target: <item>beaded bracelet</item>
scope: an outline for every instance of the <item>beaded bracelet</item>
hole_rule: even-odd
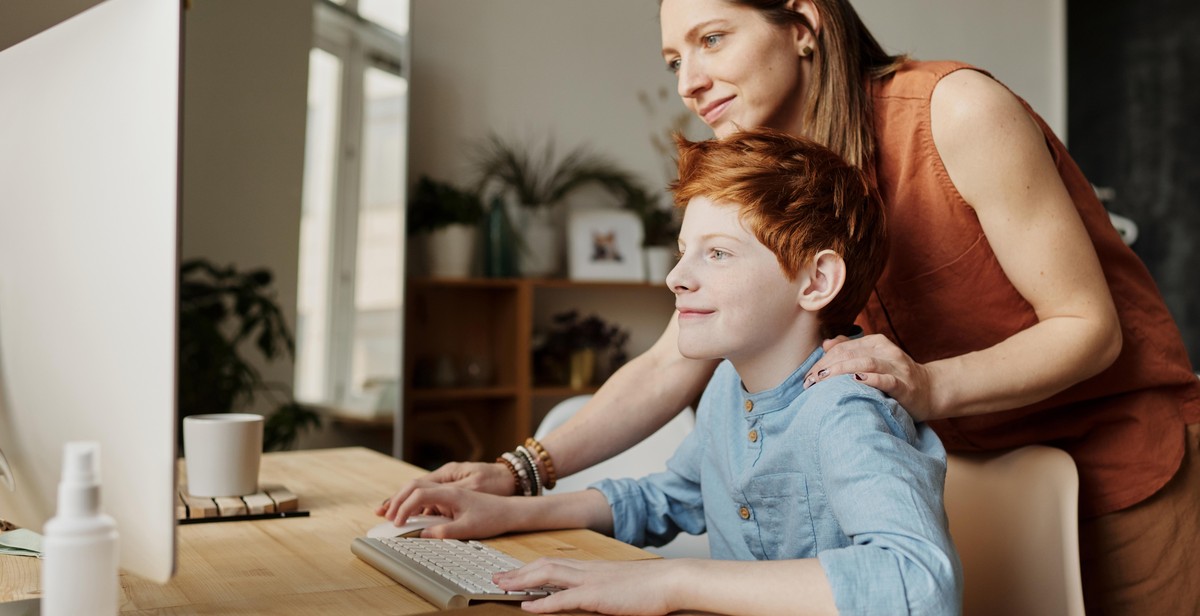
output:
[[[495,459],[495,461],[504,465],[511,472],[514,482],[514,493],[522,493],[522,486],[519,474],[514,464],[502,456]]]
[[[543,487],[535,456],[526,448],[522,445],[518,445],[515,450],[527,463],[533,479],[534,488],[533,495],[538,496],[542,495]]]
[[[529,496],[533,495],[533,489],[527,469],[526,462],[517,455],[511,452],[506,452],[502,454],[502,458],[508,462],[517,472],[521,490],[524,496]]]
[[[545,469],[546,474],[544,488],[548,490],[554,488],[557,481],[557,477],[554,465],[550,456],[541,443],[532,437],[528,437],[525,442],[525,446],[533,451],[541,461]]]

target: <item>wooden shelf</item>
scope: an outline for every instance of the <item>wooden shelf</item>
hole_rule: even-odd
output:
[[[512,398],[518,394],[516,387],[475,387],[473,388],[415,388],[411,390],[411,396],[414,402],[446,402],[458,400],[478,400]]]
[[[633,281],[577,281],[562,279],[463,279],[411,278],[407,281],[404,358],[404,456],[407,461],[426,467],[454,459],[491,460],[533,433],[540,418],[557,402],[577,395],[594,393],[598,387],[575,389],[565,386],[535,386],[533,382],[532,357],[535,322],[546,323],[556,314],[568,310],[597,313],[600,317],[628,328],[635,323],[644,330],[661,328],[673,308],[674,298],[664,285]],[[490,368],[492,381],[506,386],[431,388],[430,366],[461,366],[472,360],[484,360]],[[633,356],[652,343],[652,339],[628,350]]]

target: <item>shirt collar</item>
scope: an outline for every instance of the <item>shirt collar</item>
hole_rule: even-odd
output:
[[[824,354],[823,348],[818,345],[805,361],[779,385],[774,388],[753,394],[748,393],[739,381],[739,391],[744,401],[749,401],[751,408],[746,414],[753,415],[775,411],[788,407],[805,392],[804,383],[804,377]]]

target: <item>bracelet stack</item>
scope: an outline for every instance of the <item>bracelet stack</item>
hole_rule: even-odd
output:
[[[514,451],[504,453],[495,461],[506,466],[512,474],[514,479],[515,493],[527,496],[540,496],[546,490],[551,489],[556,485],[557,477],[550,455],[538,441],[532,438],[527,438],[524,445],[518,445]]]
[[[538,441],[531,437],[526,439],[524,446],[537,455],[538,459],[541,461],[546,473],[544,488],[548,490],[555,487],[557,479],[556,472],[550,455]]]

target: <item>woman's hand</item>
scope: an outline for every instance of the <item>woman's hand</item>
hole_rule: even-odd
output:
[[[635,614],[639,615],[666,614],[676,610],[669,597],[675,596],[670,587],[671,572],[676,570],[681,561],[667,561],[663,560],[622,562],[604,561],[586,561],[542,558],[516,570],[497,574],[493,582],[505,590],[516,590],[552,585],[564,589],[544,598],[522,603],[523,610],[538,613],[551,613],[580,609],[593,612],[618,615]]]
[[[924,421],[936,417],[937,413],[933,399],[931,370],[924,365],[916,362],[897,346],[884,336],[876,334],[852,340],[842,336],[823,342],[825,355],[817,362],[805,377],[805,388],[830,377],[843,374],[853,374],[856,379],[880,390],[898,401],[915,420]]]
[[[452,462],[443,465],[435,471],[405,485],[393,496],[385,500],[375,510],[375,514],[393,519],[394,515],[388,516],[389,511],[395,511],[391,503],[402,503],[418,486],[439,484],[501,496],[508,496],[514,493],[515,484],[511,473],[500,463],[460,462]]]
[[[438,515],[452,518],[452,522],[431,527],[424,530],[421,536],[428,538],[440,538],[473,539],[491,537],[512,530],[509,498],[446,485],[419,478],[407,485],[377,509],[375,513],[401,525],[411,516],[422,513]]]

